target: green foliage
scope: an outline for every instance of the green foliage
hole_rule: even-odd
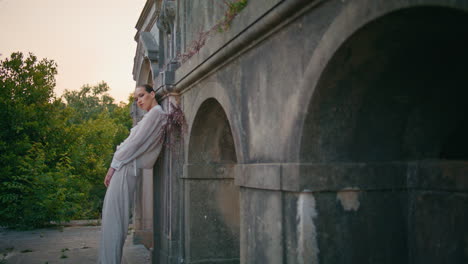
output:
[[[224,0],[224,3],[227,8],[222,18],[209,29],[210,30],[199,32],[198,36],[190,43],[185,52],[177,54],[176,58],[179,62],[184,63],[194,55],[198,53],[200,49],[204,46],[209,36],[211,36],[216,32],[222,33],[226,31],[230,28],[232,20],[248,5],[248,0]]]
[[[216,27],[218,30],[218,32],[223,32],[229,29],[231,23],[235,16],[236,16],[247,6],[248,2],[248,0],[225,0],[224,2],[227,7],[227,9],[222,19],[217,23]]]
[[[113,104],[114,99],[107,93],[110,89],[110,88],[104,81],[95,86],[86,85],[82,86],[79,91],[73,91],[65,90],[63,97],[67,102],[67,105],[78,112],[74,114],[75,120],[69,120],[75,123],[79,123],[83,120],[95,119],[101,112],[106,111],[114,111],[117,107],[117,105]]]
[[[93,86],[85,85],[78,91],[66,91],[62,98],[55,98],[53,92],[57,70],[56,65],[53,61],[45,59],[39,61],[34,55],[30,54],[26,57],[21,53],[13,53],[10,57],[0,62],[0,136],[0,226],[23,228],[39,227],[52,221],[60,222],[75,219],[98,218],[106,188],[102,183],[116,145],[126,137],[131,126],[131,119],[129,115],[129,105],[125,104],[118,106],[113,103],[113,98],[108,95],[109,87],[105,82]]]
[[[238,1],[228,2],[228,13],[232,15],[237,14],[243,9],[247,6],[248,0],[236,0]]]

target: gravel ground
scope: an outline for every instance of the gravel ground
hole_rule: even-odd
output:
[[[67,227],[62,227],[38,229],[25,231],[17,231],[0,228],[0,264],[33,264],[76,263],[85,264],[97,262],[97,256],[100,233],[100,226],[71,226]],[[123,264],[150,264],[150,252],[142,245],[135,245],[132,243],[133,239],[133,233],[129,232],[124,248],[123,259]]]

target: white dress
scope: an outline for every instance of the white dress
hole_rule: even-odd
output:
[[[141,168],[148,169],[152,168],[161,150],[163,141],[165,125],[167,121],[167,114],[162,110],[161,106],[157,105],[149,110],[138,124],[131,129],[130,134],[117,148],[112,160],[111,167],[115,169],[114,174],[107,189],[103,204],[102,215],[101,234],[98,261],[99,264],[121,264],[123,247],[127,234],[129,222],[129,217],[133,206],[134,200],[135,187],[141,177],[137,170]]]

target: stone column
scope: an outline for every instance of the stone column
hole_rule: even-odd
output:
[[[140,172],[141,181],[137,189],[136,197],[135,210],[135,222],[134,229],[135,227],[134,243],[142,244],[149,248],[153,247],[153,181],[153,169],[142,169]]]
[[[176,129],[166,136],[165,144],[155,165],[153,179],[153,231],[153,242],[154,248],[152,254],[152,263],[180,263],[181,255],[181,224],[180,226],[181,216],[180,209],[182,206],[182,196],[180,184],[180,179],[182,176],[184,154],[183,149],[183,136],[178,134]],[[171,112],[171,104],[179,105],[179,98],[178,94],[166,94],[161,104],[166,112]]]

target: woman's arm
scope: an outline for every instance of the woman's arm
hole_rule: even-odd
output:
[[[160,109],[151,109],[137,125],[132,130],[128,138],[121,144],[114,154],[111,167],[118,171],[121,166],[131,161],[146,151],[152,144],[156,144],[160,142],[163,135],[163,131],[165,124],[167,121],[167,114]]]
[[[106,175],[104,182],[104,183],[107,188],[115,171],[115,169],[111,167],[111,169],[110,167]]]

